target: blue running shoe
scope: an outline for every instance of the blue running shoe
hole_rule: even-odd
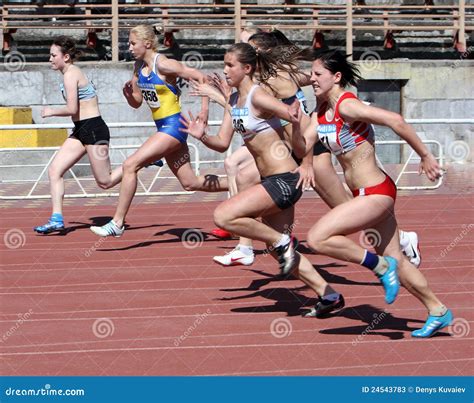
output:
[[[388,256],[383,258],[387,261],[389,266],[386,272],[381,276],[377,276],[382,284],[384,288],[385,292],[385,302],[388,304],[392,304],[395,300],[399,292],[400,284],[397,272],[397,268],[398,264],[394,258]]]
[[[423,338],[428,338],[430,337],[442,329],[450,325],[453,319],[452,311],[448,309],[446,313],[441,316],[437,316],[429,315],[427,320],[424,325],[422,329],[415,330],[411,333],[412,337]]]
[[[45,225],[34,227],[34,231],[41,234],[46,234],[57,231],[62,231],[65,229],[64,224],[63,222],[57,222],[49,220]]]
[[[164,161],[163,163],[162,159],[160,159],[158,160],[153,162],[146,166],[147,167],[154,166],[163,167],[164,165]]]

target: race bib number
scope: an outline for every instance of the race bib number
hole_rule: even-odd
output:
[[[318,127],[318,135],[320,140],[325,147],[329,150],[337,154],[340,150],[341,151],[337,141],[337,130],[335,124],[320,124]]]
[[[243,120],[238,118],[234,118],[233,121],[233,127],[235,131],[242,135],[243,135],[247,132],[246,131],[243,125]]]
[[[146,101],[150,108],[154,108],[155,109],[160,107],[160,103],[159,100],[158,95],[155,89],[142,89],[142,95],[144,100]]]

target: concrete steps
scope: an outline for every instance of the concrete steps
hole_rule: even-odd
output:
[[[398,58],[421,59],[459,59],[459,54],[452,49],[452,31],[403,31],[394,34],[397,44],[396,50],[383,50],[383,30],[368,30],[364,32],[355,30],[354,41],[354,54],[356,59],[367,50],[375,51],[384,59]],[[110,30],[97,33],[99,40],[97,49],[89,49],[85,46],[86,30],[70,29],[19,30],[14,36],[14,48],[25,56],[27,62],[36,62],[47,61],[52,38],[61,35],[69,35],[75,37],[83,54],[82,61],[111,60],[111,47]],[[178,44],[173,48],[161,50],[166,54],[182,59],[187,52],[199,52],[205,61],[221,60],[226,47],[234,42],[233,29],[206,29],[182,29],[174,34]],[[269,11],[265,9],[265,4],[275,4],[273,0],[258,0],[258,4],[263,6],[248,11],[247,19],[258,25],[264,23],[282,27],[284,33],[302,47],[310,46],[313,34],[312,30],[307,29],[295,30],[285,30],[284,26],[288,24],[306,26],[311,23],[310,9],[304,8],[304,0],[299,0],[298,12],[308,16],[282,20],[272,17],[272,13],[283,13],[285,8]],[[181,24],[196,24],[199,20],[204,24],[213,24],[225,27],[232,23],[232,15],[229,9],[229,18],[211,19],[203,19],[198,15],[211,13],[213,9],[207,8],[204,4],[197,14],[195,8],[170,10],[190,17],[181,19],[175,23],[176,29]],[[411,25],[419,27],[425,25],[447,25],[443,20],[425,19],[420,11],[419,18],[390,20],[395,24]],[[345,48],[345,31],[324,31],[326,45],[332,47]],[[119,34],[120,40],[119,51],[121,60],[130,60],[128,53],[128,30],[122,29]],[[370,26],[380,26],[380,19],[376,18],[380,11],[371,9],[369,13],[375,17],[363,19],[354,13],[354,23]],[[150,8],[149,18],[145,21],[141,19],[126,19],[130,27],[144,22],[161,25],[161,19],[153,18],[154,10]],[[341,19],[324,19],[324,14],[339,14],[344,15],[342,11],[329,10],[322,11],[320,21],[325,25],[341,25]],[[59,17],[57,23],[74,25],[77,21],[73,20],[66,21]],[[265,20],[256,17],[252,20],[252,15],[268,13],[269,18]],[[94,25],[109,24],[109,20],[94,20]],[[472,32],[468,38],[467,47],[473,46],[474,40]],[[129,13],[143,12],[140,8],[130,8]],[[438,1],[436,5],[452,4],[447,0],[443,2]],[[51,25],[51,22],[43,21],[38,24]],[[406,5],[414,3],[407,0],[402,4]],[[202,0],[203,3],[211,0]]]

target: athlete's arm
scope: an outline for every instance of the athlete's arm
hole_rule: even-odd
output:
[[[132,79],[125,83],[123,89],[123,93],[126,99],[128,104],[133,108],[137,109],[142,105],[143,101],[143,96],[141,91],[137,84],[138,80],[138,68],[139,70],[138,62],[136,62],[134,68],[134,73]]]
[[[190,95],[200,96],[204,96],[208,97],[221,106],[225,108],[226,104],[226,100],[223,94],[216,88],[207,83],[201,83],[195,80],[190,80],[190,83],[193,89]]]
[[[307,153],[304,137],[302,137],[300,133],[299,120],[301,117],[301,111],[299,101],[295,100],[292,105],[287,105],[269,94],[261,88],[257,88],[252,99],[252,105],[255,109],[257,117],[264,118],[269,115],[283,119],[293,124],[292,141],[292,150],[298,158],[303,158]]]
[[[298,86],[301,87],[311,86],[312,85],[311,78],[311,74],[300,70],[295,74],[295,77],[297,81]]]
[[[303,138],[305,139],[306,149],[305,148],[306,156],[311,150],[311,154],[315,143],[319,140],[317,133],[318,122],[317,117],[317,113],[316,111],[312,113],[310,123],[302,134]]]
[[[64,75],[64,87],[66,94],[66,106],[61,108],[51,108],[47,107],[43,108],[42,113],[42,117],[59,116],[73,116],[77,114],[79,110],[78,89],[78,85],[80,77],[80,71],[76,70],[77,71],[66,72]]]
[[[180,130],[187,133],[204,143],[207,147],[219,152],[224,152],[228,149],[231,142],[234,131],[230,114],[225,112],[222,124],[217,135],[213,136],[207,134],[206,132],[208,127],[206,122],[203,122],[199,117],[195,118],[194,118],[190,111],[189,113],[190,120],[183,115],[181,122],[184,124],[186,128]]]
[[[419,173],[425,172],[428,178],[433,181],[441,176],[442,172],[438,163],[432,154],[417,135],[413,127],[407,123],[400,114],[389,111],[379,108],[367,105],[356,99],[345,99],[339,105],[339,113],[343,119],[349,122],[360,121],[389,127],[400,137],[408,143],[421,158]]]
[[[166,76],[177,76],[182,78],[186,80],[194,80],[200,83],[206,83],[207,81],[206,76],[197,69],[191,68],[173,59],[170,59],[165,56],[161,55],[159,58],[159,62],[157,66],[159,72]],[[207,120],[208,113],[209,107],[209,97],[202,97],[202,105],[200,115],[201,119]]]

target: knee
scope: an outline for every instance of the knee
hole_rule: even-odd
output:
[[[137,173],[140,168],[138,164],[135,159],[131,158],[129,158],[125,160],[122,166],[123,172],[124,174],[129,173]]]
[[[198,185],[196,181],[189,180],[185,180],[180,182],[184,190],[189,191],[189,192],[199,190],[199,189]]]
[[[50,180],[57,180],[61,178],[64,174],[55,164],[53,164],[49,166],[48,171],[48,175]]]
[[[214,212],[214,222],[216,226],[223,229],[227,229],[231,220],[231,218],[229,214],[226,210],[225,208],[217,207]]]
[[[97,180],[96,182],[98,186],[102,189],[108,189],[112,187],[112,184],[110,180],[105,181],[103,180]]]
[[[310,248],[318,252],[323,251],[327,240],[327,237],[323,235],[321,231],[316,228],[317,229],[312,229],[308,234],[307,239],[307,243]]]

